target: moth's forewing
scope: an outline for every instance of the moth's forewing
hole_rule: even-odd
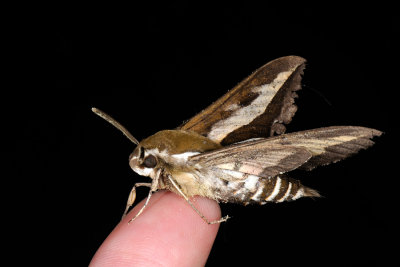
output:
[[[270,144],[279,144],[287,146],[293,146],[306,148],[313,156],[299,168],[306,170],[310,170],[318,166],[325,165],[339,161],[359,152],[362,149],[366,149],[374,144],[374,143],[371,139],[376,136],[380,136],[382,132],[374,129],[357,126],[330,126],[332,127],[327,127],[303,131],[285,134],[280,136],[274,137],[268,139]]]
[[[306,170],[310,170],[320,165],[326,165],[341,160],[373,145],[374,143],[371,139],[375,136],[381,135],[380,131],[364,127],[350,126],[333,126],[328,127],[286,134],[280,136],[263,139],[252,140],[232,145],[208,152],[193,156],[189,160],[194,164],[198,164],[204,167],[212,167],[260,176],[268,178],[286,172],[293,170],[299,167]]]
[[[272,61],[261,67],[214,103],[179,127],[178,129],[194,131],[220,144],[225,145],[257,137],[265,137],[284,133],[285,129],[284,124],[288,124],[291,120],[297,109],[294,103],[294,98],[297,97],[295,91],[301,89],[301,77],[305,64],[305,59],[295,56],[287,56]]]

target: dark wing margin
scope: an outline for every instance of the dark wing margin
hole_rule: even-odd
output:
[[[378,130],[364,127],[354,126],[331,126],[333,127],[328,127],[309,130],[286,134],[268,139],[270,143],[291,146],[302,147],[308,150],[313,156],[298,169],[311,170],[316,167],[319,166],[337,162],[373,145],[374,143],[371,139],[382,134],[382,132]]]
[[[301,76],[305,67],[305,59],[295,56],[287,56],[272,61],[261,67],[215,102],[204,110],[179,127],[179,129],[193,131],[209,138],[214,141],[223,145],[227,145],[252,138],[261,137],[266,137],[284,133],[286,129],[284,125],[289,123],[297,110],[294,100],[297,96],[296,91],[301,90]]]

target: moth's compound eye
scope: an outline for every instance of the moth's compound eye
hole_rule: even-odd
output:
[[[157,160],[155,156],[151,155],[150,155],[146,157],[143,162],[143,165],[148,168],[154,168],[157,164]]]

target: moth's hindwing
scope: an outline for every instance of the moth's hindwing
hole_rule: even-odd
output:
[[[268,139],[260,139],[258,140],[245,142],[204,153],[191,157],[191,164],[199,165],[202,168],[212,168],[217,169],[227,173],[238,172],[244,174],[256,175],[267,178],[276,176],[276,175],[293,170],[304,164],[313,155],[306,149],[301,147],[289,146],[282,146],[284,145],[270,143]],[[237,179],[242,179],[243,177],[238,176]]]
[[[226,145],[256,137],[267,137],[276,134],[281,134],[285,132],[285,128],[284,124],[288,124],[298,108],[294,104],[294,99],[298,95],[294,92],[301,89],[301,77],[305,64],[305,59],[295,56],[287,56],[272,61],[261,67],[231,90],[207,108],[179,127],[179,129],[193,131],[209,138],[215,142]]]
[[[204,172],[199,177],[206,175],[202,180],[209,180],[213,176],[210,190],[214,199],[218,201],[227,202],[240,203],[246,205],[250,203],[255,203],[264,204],[268,202],[279,202],[295,200],[301,197],[318,197],[320,196],[318,192],[301,184],[300,181],[290,178],[285,174],[280,174],[276,176],[268,178],[241,172],[215,168],[211,168]]]
[[[295,169],[302,165],[310,159],[312,155],[307,149],[300,147],[282,145],[269,143],[268,139],[258,139],[243,142],[212,151],[193,156],[190,159],[189,164],[195,166],[198,174],[199,180],[206,181],[201,184],[209,184],[214,197],[216,200],[224,202],[235,202],[245,204],[253,202],[264,204],[267,202],[278,202],[294,200],[304,196],[319,196],[318,192],[303,186],[300,182],[288,177],[284,173]]]

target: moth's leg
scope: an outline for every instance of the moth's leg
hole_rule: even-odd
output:
[[[212,224],[221,223],[226,221],[230,218],[228,215],[218,220],[213,221],[209,221],[194,205],[189,199],[180,189],[172,178],[168,175],[168,178],[176,189],[180,194],[189,204],[195,211],[206,223],[210,225]]]
[[[125,217],[129,209],[133,204],[136,198],[136,188],[142,186],[151,187],[151,183],[136,183],[133,187],[128,197],[127,204],[126,203],[126,208],[123,214],[122,219]]]
[[[226,215],[226,216],[219,219],[220,220],[210,221],[194,206],[194,204],[182,193],[184,192],[180,192],[180,193],[185,199],[189,204],[196,212],[206,223],[210,225],[213,224],[221,223],[226,221],[230,218],[229,215]]]
[[[153,192],[157,191],[158,183],[161,171],[161,168],[157,173],[151,184],[147,183],[141,183],[141,185],[149,186],[151,188],[149,192],[148,196],[144,205],[143,206],[135,216],[135,217],[131,219],[128,223],[129,224],[137,218],[144,210],[147,205],[148,204]]]
[[[147,198],[145,203],[138,213],[134,216],[136,217],[134,217],[127,223],[129,224],[137,218],[143,211],[147,205],[152,195],[152,192],[154,191],[150,190]]]

